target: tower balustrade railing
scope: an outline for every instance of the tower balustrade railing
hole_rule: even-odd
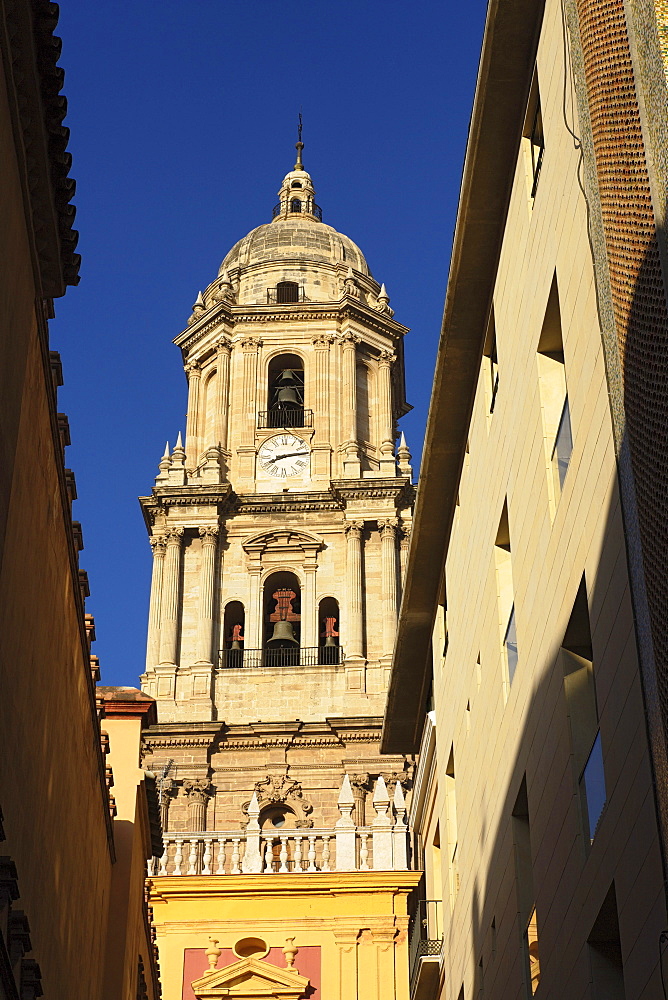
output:
[[[233,648],[222,649],[219,653],[219,666],[223,669],[332,665],[343,665],[345,657],[341,646],[323,646],[316,647],[288,647],[255,649]]]
[[[164,852],[161,858],[154,858],[151,867],[153,876],[269,874],[374,870],[374,832],[372,827],[359,827],[354,831],[355,843],[354,862],[346,861],[345,852],[341,852],[341,864],[337,863],[337,828],[294,830],[288,832],[264,831],[249,837],[245,832],[219,831],[166,833],[163,838]],[[388,870],[385,863],[380,869]]]
[[[258,429],[277,428],[275,429],[313,427],[313,410],[299,407],[292,408],[284,407],[277,407],[271,410],[258,412]]]

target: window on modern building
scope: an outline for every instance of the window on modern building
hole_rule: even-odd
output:
[[[452,744],[445,772],[445,803],[447,838],[446,850],[447,854],[451,908],[453,907],[459,888],[459,874],[457,858],[457,848],[458,844],[456,790],[454,746]]]
[[[557,502],[563,488],[573,448],[570,412],[565,369],[561,318],[556,273],[552,283],[537,349],[537,358],[545,456],[548,473],[548,489],[552,512],[556,509]]]
[[[278,304],[294,303],[299,301],[299,286],[297,282],[289,281],[280,281],[276,287],[276,300]]]
[[[526,160],[528,185],[530,198],[532,202],[536,195],[540,175],[543,162],[545,146],[543,128],[543,122],[537,71],[534,71],[523,131],[523,143]]]
[[[592,843],[606,800],[606,791],[596,694],[593,654],[585,579],[583,575],[562,644],[561,653],[565,696],[569,720],[574,768],[578,783],[585,840],[588,845]]]
[[[619,921],[614,882],[608,892],[587,940],[590,962],[592,983],[594,987],[594,996],[612,1000],[626,1000]]]
[[[488,323],[483,352],[483,376],[485,387],[485,395],[488,414],[492,414],[495,407],[499,383],[499,377],[496,332],[493,306]]]
[[[494,549],[499,615],[499,624],[501,632],[504,655],[506,689],[512,684],[518,661],[518,652],[512,572],[512,562],[507,501],[505,501],[498,526]]]
[[[290,211],[293,213],[300,213],[302,210],[302,203],[300,199],[295,198],[290,201]]]
[[[528,996],[534,996],[540,981],[540,965],[538,947],[539,941],[534,888],[532,858],[530,823],[526,779],[526,774],[522,780],[512,813],[512,821],[515,861],[518,910],[522,935],[524,975]]]

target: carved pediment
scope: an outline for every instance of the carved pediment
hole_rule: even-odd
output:
[[[269,550],[283,552],[294,552],[300,550],[305,553],[314,553],[324,546],[322,539],[311,533],[300,530],[288,528],[279,528],[269,531],[265,531],[252,536],[242,542],[244,550],[249,554],[254,553],[260,554]]]
[[[215,969],[192,982],[191,986],[197,1000],[220,1000],[223,996],[238,1000],[298,1000],[309,987],[310,981],[307,977],[301,976],[296,970],[281,968],[265,961],[250,957],[241,960],[223,969]]]

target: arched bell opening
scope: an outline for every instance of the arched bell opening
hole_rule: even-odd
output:
[[[338,664],[340,660],[340,646],[339,633],[340,615],[338,602],[333,597],[327,597],[320,601],[318,611],[319,635],[318,663],[323,664]]]
[[[304,394],[304,368],[302,359],[294,354],[281,354],[271,359],[268,368],[268,427],[305,427]]]
[[[295,303],[299,301],[299,284],[293,281],[285,280],[278,283],[276,287],[276,300],[277,304],[284,304]]]
[[[263,649],[263,666],[279,666],[300,665],[301,613],[301,590],[299,582],[295,574],[288,572],[278,572],[270,575],[265,582],[263,593],[263,624],[264,628]]]
[[[297,817],[291,808],[284,804],[272,804],[261,811],[259,818],[259,823],[262,830],[267,833],[283,833],[296,828],[296,823]]]
[[[244,644],[245,612],[244,605],[239,601],[230,601],[224,609],[223,634],[222,666],[230,668],[243,666],[244,652]]]

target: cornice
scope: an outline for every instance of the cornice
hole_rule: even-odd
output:
[[[342,510],[344,505],[341,499],[334,496],[331,490],[326,492],[308,493],[292,493],[286,496],[279,494],[268,494],[262,497],[256,494],[248,495],[235,495],[234,506],[235,513],[247,513],[251,514],[266,513],[285,513],[316,510]]]
[[[342,480],[332,481],[332,491],[334,495],[344,501],[374,499],[396,499],[404,507],[410,506],[414,502],[416,489],[411,483],[408,477],[398,478],[358,480]]]
[[[262,898],[304,895],[349,895],[387,892],[393,895],[406,895],[418,885],[422,877],[422,871],[351,871],[347,872],[334,872],[263,874],[259,879],[257,875],[230,875],[224,878],[213,878],[209,876],[162,876],[147,880],[151,902],[166,901],[171,898],[190,899],[212,898],[251,895],[256,898],[261,891]]]
[[[234,327],[244,323],[310,323],[315,321],[354,319],[366,327],[395,339],[403,337],[410,330],[387,315],[379,313],[350,296],[345,296],[335,303],[302,303],[296,309],[294,305],[283,306],[255,304],[249,305],[231,305],[222,301],[213,306],[195,323],[181,332],[173,341],[187,355],[206,335],[223,321]]]

